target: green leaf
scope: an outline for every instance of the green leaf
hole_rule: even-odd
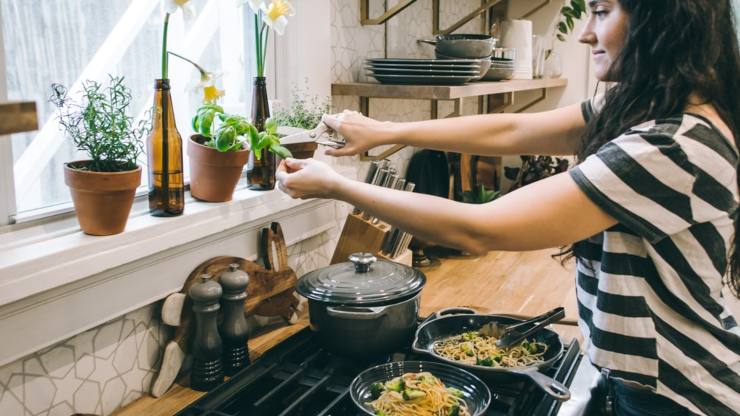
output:
[[[566,34],[568,33],[568,29],[566,23],[565,23],[561,21],[558,25],[558,29],[561,33]]]
[[[216,113],[212,111],[208,111],[203,117],[200,122],[199,130],[202,135],[206,137],[211,137],[211,127]]]
[[[276,120],[272,118],[271,118],[266,121],[265,126],[265,131],[270,134],[272,135],[276,135],[277,133],[278,124]]]
[[[558,34],[556,35],[559,40],[563,42],[565,42],[566,39],[565,38],[562,34]]]
[[[236,139],[236,133],[235,129],[231,126],[226,126],[219,129],[216,136],[215,141],[216,145],[216,149],[221,152],[225,152],[232,148]]]
[[[584,13],[586,10],[586,5],[585,0],[571,0],[571,4],[573,8],[580,11],[580,13]]]
[[[574,28],[574,21],[572,17],[568,16],[567,18],[566,16],[566,22],[569,29],[571,32]]]
[[[290,151],[286,148],[278,144],[272,143],[269,148],[271,152],[284,159],[293,157]]]

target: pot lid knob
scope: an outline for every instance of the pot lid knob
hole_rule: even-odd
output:
[[[362,252],[360,253],[354,253],[349,256],[349,260],[354,264],[355,270],[358,273],[366,273],[370,270],[372,265],[378,260],[372,253],[366,252]]]

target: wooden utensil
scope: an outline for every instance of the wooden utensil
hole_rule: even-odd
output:
[[[298,299],[294,294],[294,287],[297,279],[295,273],[288,265],[288,253],[280,223],[274,222],[269,227],[262,230],[261,240],[261,244],[265,266],[268,272],[272,272],[278,279],[278,281],[291,281],[291,286],[277,295],[263,301],[255,311],[256,314],[263,316],[269,316],[280,315],[288,321],[294,320],[297,313]]]
[[[229,264],[234,263],[239,264],[239,268],[249,275],[248,297],[245,303],[245,312],[246,316],[257,315],[268,317],[279,316],[288,321],[295,319],[298,301],[294,294],[294,287],[297,279],[294,271],[289,268],[287,249],[280,225],[275,222],[267,229],[263,230],[261,240],[266,267],[240,257],[223,256],[210,259],[202,263],[191,272],[179,293],[172,294],[164,300],[162,312],[163,322],[176,328],[174,338],[170,340],[165,348],[160,370],[150,392],[155,397],[160,397],[171,387],[190,348],[189,336],[192,330],[193,318],[192,305],[186,294],[202,273],[209,273],[217,280],[221,273],[228,270]]]

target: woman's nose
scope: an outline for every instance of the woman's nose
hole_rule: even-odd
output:
[[[596,37],[593,31],[592,32],[588,26],[584,28],[580,34],[579,39],[578,37],[579,42],[590,45],[594,45],[596,42]]]

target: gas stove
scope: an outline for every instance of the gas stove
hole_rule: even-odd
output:
[[[178,416],[288,416],[353,416],[362,414],[352,402],[348,388],[353,379],[362,371],[371,366],[386,362],[405,360],[429,360],[410,351],[401,351],[373,360],[363,362],[333,354],[323,349],[311,330],[307,328],[276,345],[255,362],[178,414]],[[528,381],[516,381],[511,384],[489,384],[494,397],[486,416],[549,416],[557,414],[561,404],[547,396]],[[566,385],[570,385],[582,358],[578,342],[574,339],[565,349],[563,356],[545,373]]]

